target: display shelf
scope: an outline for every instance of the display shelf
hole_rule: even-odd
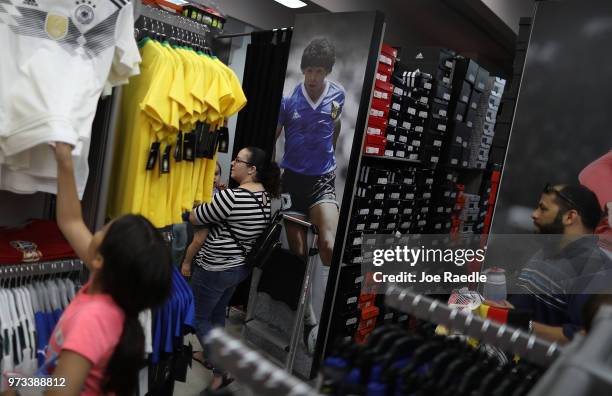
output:
[[[397,157],[380,156],[376,156],[372,155],[362,154],[362,158],[370,158],[374,159],[392,161],[409,163],[423,165],[422,161],[418,160],[414,160]]]

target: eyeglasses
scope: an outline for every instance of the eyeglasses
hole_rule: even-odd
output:
[[[247,161],[242,160],[237,157],[232,160],[236,163],[243,163],[247,165],[252,166],[252,163],[251,163]]]
[[[549,194],[553,193],[560,197],[562,199],[568,204],[570,205],[572,209],[579,211],[579,208],[575,201],[561,191],[557,190],[551,183],[547,183],[544,188],[543,192]]]

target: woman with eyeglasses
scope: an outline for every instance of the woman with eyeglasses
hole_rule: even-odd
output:
[[[280,185],[280,170],[277,164],[270,161],[268,155],[261,149],[254,147],[246,147],[241,150],[231,164],[231,172],[230,177],[238,183],[240,187],[221,190],[214,195],[211,203],[198,206],[190,215],[191,224],[208,227],[203,245],[195,255],[193,272],[189,263],[183,263],[182,269],[183,275],[190,276],[195,300],[195,316],[196,332],[201,343],[213,327],[223,327],[225,323],[225,315],[228,304],[238,284],[248,277],[251,269],[246,265],[245,258],[257,239],[265,229],[271,217],[271,198],[277,196]],[[195,357],[207,368],[213,370],[213,379],[208,389],[215,390],[226,386],[233,381],[226,374],[214,367],[205,360],[206,350],[201,359]]]

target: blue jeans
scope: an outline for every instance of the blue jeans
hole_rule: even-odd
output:
[[[195,306],[195,321],[196,333],[203,346],[206,335],[215,327],[225,327],[226,310],[229,302],[238,284],[239,284],[249,276],[250,269],[245,265],[222,271],[207,271],[196,265],[193,271],[191,282],[191,286],[193,290]],[[217,374],[222,372],[214,370]]]

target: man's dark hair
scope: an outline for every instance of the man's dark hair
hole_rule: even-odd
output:
[[[555,202],[560,208],[560,213],[566,213],[568,210],[575,209],[581,217],[583,225],[590,230],[594,230],[601,220],[603,213],[596,195],[589,189],[582,185],[563,185],[557,188],[557,193],[553,194],[555,198]]]
[[[335,61],[335,49],[331,42],[326,38],[317,38],[312,40],[304,50],[302,55],[300,67],[302,71],[309,67],[322,67],[329,72],[331,72]]]

